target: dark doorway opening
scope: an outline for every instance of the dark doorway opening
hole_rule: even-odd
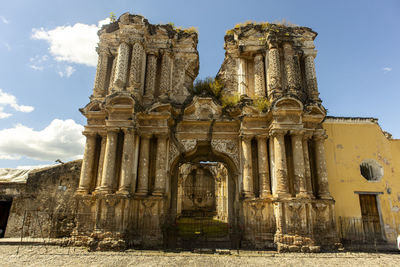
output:
[[[12,203],[12,201],[0,201],[0,238],[3,238],[5,234],[7,224],[10,210]]]
[[[382,240],[382,232],[379,213],[377,199],[377,195],[373,194],[361,194],[359,195],[361,211],[362,219],[362,223],[365,237],[369,240]]]

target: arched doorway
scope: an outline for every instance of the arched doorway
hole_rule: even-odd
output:
[[[238,242],[238,216],[239,202],[238,173],[237,168],[232,160],[226,155],[217,151],[213,150],[209,142],[198,142],[196,147],[191,151],[180,155],[173,163],[171,167],[171,184],[170,213],[172,221],[174,225],[174,232],[176,239],[175,245],[182,248],[189,249],[201,247],[216,248],[230,247],[235,246]]]

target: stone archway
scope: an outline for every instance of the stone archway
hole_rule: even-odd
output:
[[[193,227],[193,231],[207,242],[192,244],[189,246],[210,246],[214,247],[232,245],[237,232],[239,210],[238,212],[239,202],[238,171],[233,160],[227,155],[214,150],[209,142],[197,142],[197,145],[190,151],[182,154],[175,159],[171,166],[171,175],[170,186],[171,190],[170,201],[170,215],[173,223],[178,228],[176,233],[179,240],[182,226],[179,222],[185,222],[184,231],[188,232],[187,227]],[[188,193],[193,194],[193,198],[203,193],[198,200],[193,199],[193,206],[190,206],[189,198],[186,196],[181,197],[182,189],[185,185],[190,187],[194,182],[196,189]],[[221,188],[220,183],[222,181],[217,181],[218,173],[218,168],[213,168],[206,165],[219,165],[226,173],[225,188],[218,192]],[[200,240],[195,236],[184,236],[191,242]],[[187,170],[187,177],[181,178],[182,167]],[[182,199],[187,199],[186,206],[179,206]],[[213,192],[209,189],[212,187],[216,188]],[[190,225],[191,222],[197,225]],[[204,186],[204,188],[199,188],[199,186]],[[221,192],[226,195],[221,196]],[[224,244],[220,243],[223,239]],[[215,179],[213,182],[209,179]],[[210,231],[204,230],[205,229],[210,229]]]

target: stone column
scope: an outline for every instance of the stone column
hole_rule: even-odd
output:
[[[284,137],[287,131],[283,130],[275,129],[277,130],[272,130],[271,135],[274,139],[274,153],[275,161],[274,159],[275,169],[275,175],[277,184],[276,187],[276,197],[289,197],[288,179],[287,164]]]
[[[312,183],[311,176],[310,161],[308,145],[308,140],[309,140],[311,136],[310,133],[305,133],[303,136],[303,141],[302,139],[303,145],[304,160],[305,170],[305,178],[307,191],[309,196],[313,197]]]
[[[254,77],[255,93],[256,97],[265,97],[265,81],[264,62],[264,58],[262,54],[257,54],[254,58]]]
[[[140,43],[136,42],[132,47],[131,60],[129,74],[129,90],[132,94],[135,90],[136,91],[143,95],[144,87],[144,76],[146,60],[146,55],[142,45]]]
[[[147,55],[147,61],[146,78],[145,97],[149,99],[153,99],[154,97],[156,81],[157,65],[157,55],[153,53]]]
[[[244,197],[254,197],[253,180],[252,160],[251,141],[252,137],[250,136],[243,136],[242,139],[243,161],[243,193]]]
[[[127,43],[123,42],[119,45],[117,60],[115,70],[115,74],[113,83],[117,90],[123,90],[125,87],[127,82],[128,66],[129,59],[130,47]]]
[[[247,81],[247,74],[246,72],[247,68],[246,59],[242,58],[238,58],[238,67],[237,71],[238,79],[238,91],[240,95],[246,95],[247,93],[247,86],[248,88]]]
[[[318,88],[316,75],[314,59],[316,56],[316,51],[312,50],[313,51],[304,51],[305,74],[306,78],[306,82],[308,90],[308,96],[314,101],[320,102]]]
[[[279,51],[276,45],[275,44],[271,44],[269,45],[268,56],[268,84],[267,88],[268,94],[268,98],[271,100],[278,98],[282,95],[281,68],[280,63],[280,58]]]
[[[304,131],[300,130],[291,131],[292,149],[293,155],[294,177],[295,180],[299,186],[299,191],[296,196],[299,197],[306,197],[308,196],[306,187],[305,174],[305,165],[304,156],[303,139]]]
[[[172,61],[171,56],[169,52],[164,52],[163,57],[162,55],[161,69],[160,88],[160,97],[163,98],[167,98],[168,96],[169,91],[171,88],[171,81],[172,65]]]
[[[284,52],[284,62],[286,74],[287,82],[288,89],[290,94],[296,94],[299,87],[299,76],[297,72],[296,64],[294,60],[294,52],[292,46],[292,44],[286,42],[283,44]]]
[[[150,142],[151,134],[145,133],[146,134],[141,134],[140,147],[139,167],[138,180],[138,185],[137,192],[136,194],[141,196],[145,196],[148,194],[148,190],[149,184],[148,186],[149,172],[149,163],[150,157],[149,159]]]
[[[93,92],[93,96],[96,97],[104,97],[106,94],[106,86],[108,86],[106,83],[107,79],[108,65],[109,65],[110,57],[109,52],[108,52],[104,49],[99,49],[99,54],[97,67],[96,72],[95,82]]]
[[[100,190],[101,185],[103,168],[104,164],[105,153],[106,145],[106,141],[107,135],[106,137],[106,132],[103,132],[99,133],[101,136],[101,144],[99,160],[97,176],[96,189],[96,191]]]
[[[105,154],[101,186],[99,191],[106,193],[112,193],[113,183],[115,174],[116,152],[117,148],[118,128],[107,128],[107,138]]]
[[[157,147],[156,168],[157,166],[156,172],[155,183],[153,195],[164,195],[165,193],[165,189],[167,173],[166,171],[167,157],[167,139],[168,135],[166,134],[160,134],[158,135],[157,136]]]
[[[126,195],[130,193],[131,183],[133,179],[132,170],[134,154],[135,140],[135,134],[133,128],[124,129],[124,138],[121,167],[120,178],[119,188],[117,193]]]
[[[315,148],[316,162],[317,175],[318,185],[318,194],[320,198],[325,199],[331,199],[330,193],[329,192],[328,181],[326,163],[324,145],[324,140],[328,137],[322,131],[316,135],[314,135]]]
[[[90,187],[93,177],[93,171],[95,157],[96,145],[96,134],[97,133],[84,131],[83,133],[86,137],[86,142],[83,159],[81,171],[80,175],[79,186],[77,190],[77,193],[86,194],[89,192]]]
[[[271,195],[270,183],[269,172],[269,167],[268,156],[266,140],[266,136],[257,136],[258,157],[258,161],[260,188],[260,194],[259,192],[260,197],[270,197]]]

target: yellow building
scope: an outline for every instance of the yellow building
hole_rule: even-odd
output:
[[[390,134],[382,131],[375,118],[357,118],[327,117],[323,125],[329,138],[325,142],[326,157],[330,191],[336,202],[335,206],[338,230],[342,238],[350,240],[375,238],[388,241],[390,243],[394,243],[400,231],[400,139],[392,139]]]

